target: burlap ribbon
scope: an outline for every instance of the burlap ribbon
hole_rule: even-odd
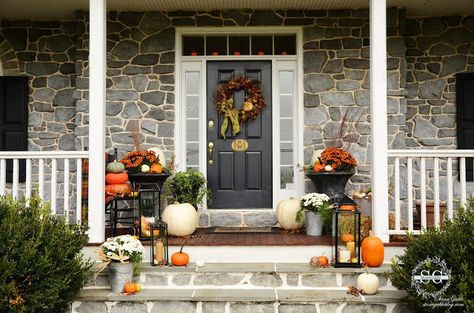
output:
[[[119,254],[112,253],[110,256],[105,254],[102,249],[99,249],[95,252],[97,253],[99,258],[104,263],[102,263],[98,266],[96,271],[94,274],[94,280],[96,280],[99,274],[113,261],[118,261],[122,263],[126,263],[130,258],[130,257],[124,255],[122,250],[119,250]]]
[[[221,107],[221,110],[224,114],[224,120],[221,127],[220,131],[223,138],[226,139],[226,135],[225,134],[227,130],[230,120],[230,122],[232,126],[232,136],[234,136],[238,133],[240,132],[239,113],[239,112],[234,106],[233,99],[231,98],[226,101],[227,102],[225,106]]]

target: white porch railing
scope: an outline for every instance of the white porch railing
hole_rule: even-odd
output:
[[[393,204],[395,219],[395,228],[389,230],[388,234],[404,234],[408,231],[417,234],[421,231],[414,230],[413,209],[416,201],[420,207],[420,219],[421,229],[427,228],[427,201],[432,201],[434,209],[434,226],[440,226],[440,212],[441,204],[446,205],[447,217],[452,219],[455,205],[465,205],[467,198],[466,167],[466,158],[474,158],[474,150],[414,150],[388,150],[389,163],[393,166],[392,185]]]
[[[75,208],[75,216],[73,220],[78,224],[81,220],[82,192],[82,167],[83,159],[88,159],[90,154],[86,151],[42,151],[38,152],[34,151],[10,151],[6,152],[0,152],[0,195],[10,194],[15,198],[21,197],[20,192],[25,198],[29,198],[34,190],[37,189],[38,194],[41,199],[50,201],[51,209],[54,214],[63,214],[66,220],[70,220],[69,213],[72,208]],[[20,183],[20,160],[25,160],[25,179],[24,183]],[[12,160],[12,176],[11,183],[7,183],[7,160]],[[58,184],[61,179],[62,174],[62,192],[58,192]],[[63,201],[62,206],[58,206],[58,200],[62,197]],[[71,169],[71,162],[75,162],[75,169]]]

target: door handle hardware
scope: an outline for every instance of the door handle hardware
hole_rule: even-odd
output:
[[[209,120],[208,125],[209,128],[213,128],[214,126],[214,121],[213,120]]]
[[[213,156],[214,146],[213,142],[209,142],[208,146],[209,158],[208,164],[211,166],[213,165]]]

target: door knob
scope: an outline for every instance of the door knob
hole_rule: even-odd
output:
[[[213,156],[214,146],[213,142],[209,142],[208,146],[209,158],[208,164],[211,166],[213,165]]]

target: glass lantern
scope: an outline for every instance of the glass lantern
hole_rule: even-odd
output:
[[[361,267],[361,255],[360,251],[361,247],[360,235],[361,227],[361,213],[357,209],[357,205],[353,200],[346,196],[338,203],[337,209],[333,213],[333,266],[336,267],[356,268]]]
[[[150,224],[151,244],[150,250],[151,266],[164,266],[168,264],[168,234],[167,223],[161,220],[158,220]]]
[[[159,218],[160,202],[160,194],[159,189],[152,184],[148,185],[140,185],[138,189],[138,202],[139,224],[139,234],[140,240],[149,240],[151,236],[151,232],[150,227],[154,223],[156,219],[161,219]]]

